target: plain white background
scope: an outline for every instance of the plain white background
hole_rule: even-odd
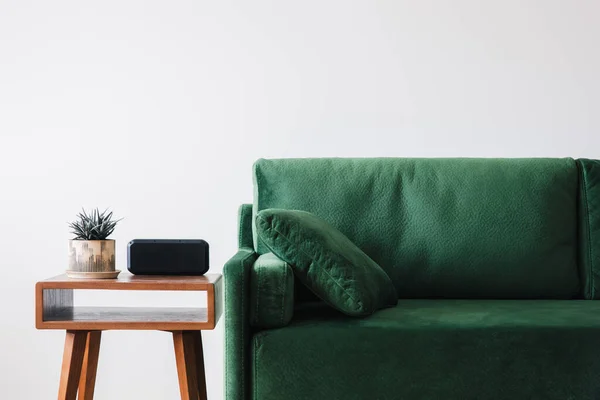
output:
[[[67,223],[81,207],[111,207],[124,219],[113,236],[118,242],[118,268],[126,269],[126,243],[132,238],[205,238],[211,245],[211,269],[217,272],[236,249],[236,212],[239,204],[252,201],[251,164],[260,157],[357,156],[498,156],[502,157],[561,156],[599,158],[600,134],[600,3],[596,0],[459,0],[367,1],[327,0],[283,1],[123,0],[88,1],[0,0],[0,241],[1,256],[0,303],[0,399],[55,399],[64,333],[34,330],[34,282],[65,270]],[[161,400],[179,398],[171,339],[164,333],[109,332],[103,337],[96,398]],[[223,322],[216,331],[204,333],[210,399],[223,399]],[[143,304],[196,301],[188,299],[117,294],[100,299],[105,302]]]

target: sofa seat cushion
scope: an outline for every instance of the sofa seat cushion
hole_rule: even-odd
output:
[[[535,300],[525,301],[503,300],[401,300],[396,307],[380,311],[366,319],[348,318],[324,306],[314,305],[298,309],[291,324],[284,328],[264,331],[254,335],[251,348],[253,398],[258,400],[281,399],[357,399],[405,399],[409,400],[460,399],[512,400],[516,399],[563,400],[568,399],[587,400],[600,399],[600,302],[586,301]]]

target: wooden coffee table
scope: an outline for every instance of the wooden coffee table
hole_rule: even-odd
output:
[[[116,279],[74,279],[61,275],[36,283],[36,329],[66,329],[66,335],[58,396],[58,400],[75,400],[79,391],[79,400],[93,400],[101,337],[101,332],[105,330],[155,330],[172,332],[181,396],[185,400],[207,400],[201,330],[214,330],[222,311],[222,277],[218,274],[185,277],[169,276],[137,276],[122,274]],[[205,291],[207,295],[207,308],[145,307],[86,307],[74,305],[73,290],[143,290],[166,291]]]

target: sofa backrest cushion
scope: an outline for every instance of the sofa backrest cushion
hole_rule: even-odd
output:
[[[386,271],[393,281],[400,298],[572,298],[580,295],[577,261],[577,234],[578,170],[574,159],[403,159],[399,158],[353,159],[290,159],[258,160],[254,166],[255,187],[253,213],[269,208],[295,209],[308,211],[324,219],[342,232]],[[268,252],[264,244],[257,242],[254,222],[254,246],[260,255]]]
[[[600,299],[600,160],[579,159],[577,163],[580,175],[579,212],[579,224],[580,274],[583,290],[583,296],[587,299]]]

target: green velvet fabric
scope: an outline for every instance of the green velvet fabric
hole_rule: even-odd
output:
[[[252,204],[243,204],[239,207],[238,214],[238,246],[240,249],[245,248],[253,249],[252,227],[253,223],[252,216]]]
[[[401,298],[476,298],[521,299],[533,298],[566,299],[579,296],[577,225],[578,171],[574,159],[298,159],[258,160],[254,166],[255,195],[253,213],[270,208],[295,209],[308,211],[327,221],[344,234],[387,272]],[[259,254],[270,251],[263,244],[254,242]]]
[[[357,400],[369,399],[390,400],[516,400],[598,400],[600,396],[600,303],[582,300],[401,300],[396,307],[380,311],[366,319],[348,318],[328,308],[308,308],[297,310],[293,322],[285,328],[265,331],[254,335],[251,343],[252,363],[252,391],[254,400],[325,400],[334,399]]]
[[[249,380],[250,364],[248,350],[251,337],[251,330],[249,322],[250,288],[250,271],[258,255],[251,249],[242,249],[227,262],[223,268],[225,300],[225,389],[227,399],[245,400],[250,399],[249,389],[250,385]]]
[[[251,268],[250,285],[250,323],[252,327],[264,329],[282,327],[288,324],[292,318],[294,307],[294,275],[292,270],[288,264],[271,253],[260,255]]]
[[[393,284],[387,274],[372,260],[343,234],[325,221],[308,212],[277,209],[267,209],[259,212],[256,219],[258,237],[274,254],[289,264],[300,281],[320,298],[336,309],[350,316],[367,316],[379,309],[395,305],[398,297]]]
[[[596,160],[581,159],[577,161],[580,173],[579,232],[580,266],[580,275],[582,280],[583,294],[586,299],[600,299],[600,161]]]

